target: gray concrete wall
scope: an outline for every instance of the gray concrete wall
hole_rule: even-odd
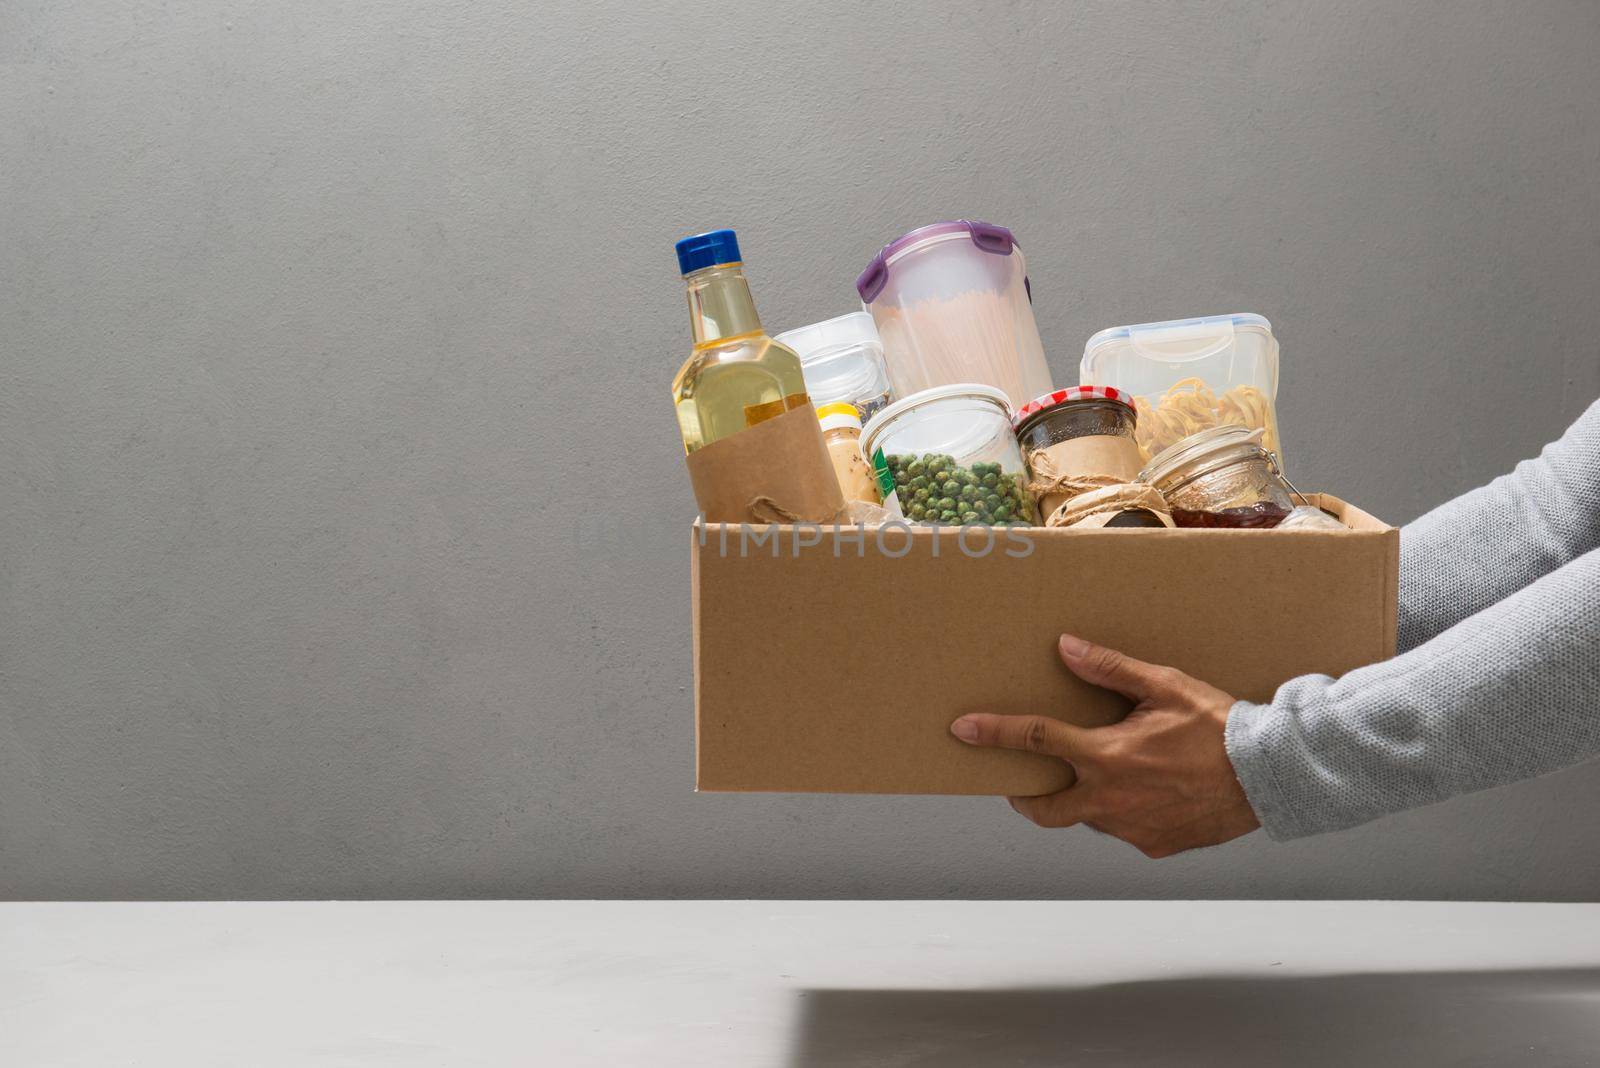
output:
[[[1600,274],[1600,6],[1592,3],[827,4],[223,3],[11,0],[0,7],[0,889],[8,898],[382,896],[1389,896],[1592,899],[1600,889],[1598,766],[1283,847],[1258,837],[1157,864],[1091,833],[1037,831],[996,799],[698,796],[693,793],[686,527],[693,510],[666,390],[688,344],[671,240],[716,225],[739,227],[763,315],[778,330],[850,309],[853,277],[882,243],[916,224],[965,214],[1009,224],[1027,249],[1041,330],[1059,381],[1072,381],[1084,338],[1104,325],[1226,310],[1267,314],[1283,341],[1282,425],[1297,477],[1401,521],[1532,454],[1600,392],[1595,316]]]

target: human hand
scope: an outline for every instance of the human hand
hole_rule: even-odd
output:
[[[1219,844],[1250,832],[1260,825],[1233,770],[1224,746],[1224,727],[1235,698],[1176,669],[1147,663],[1069,635],[1062,635],[1058,650],[1065,665],[1083,680],[1118,692],[1138,702],[1126,718],[1107,727],[1083,728],[1038,715],[966,714],[950,727],[956,737],[971,745],[1018,749],[1057,757],[1073,765],[1076,783],[1052,795],[1008,798],[1013,808],[1042,827],[1065,827],[1081,823],[1126,841],[1151,858],[1166,857],[1190,849]]]

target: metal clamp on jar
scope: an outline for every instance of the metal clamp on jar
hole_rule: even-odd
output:
[[[1261,445],[1263,430],[1230,425],[1205,430],[1180,440],[1158,454],[1139,474],[1139,479],[1159,489],[1171,508],[1171,517],[1177,527],[1262,529],[1276,527],[1294,508],[1295,488],[1284,478],[1275,455]]]

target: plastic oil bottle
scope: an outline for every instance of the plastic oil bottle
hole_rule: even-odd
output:
[[[799,355],[767,335],[757,314],[744,273],[736,236],[733,230],[721,229],[685,238],[676,243],[676,252],[687,289],[694,349],[673,381],[672,392],[686,454],[809,402]]]

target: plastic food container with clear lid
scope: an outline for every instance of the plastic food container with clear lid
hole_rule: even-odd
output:
[[[1179,527],[1224,528],[1269,528],[1277,526],[1295,507],[1293,487],[1284,477],[1274,455],[1260,442],[1264,431],[1229,425],[1204,430],[1172,445],[1157,456],[1141,472],[1138,479],[1155,487],[1167,501],[1173,523]]]
[[[803,373],[810,398],[819,407],[835,403],[851,403],[864,422],[890,402],[891,390],[882,344],[870,313],[858,311],[775,335],[774,339],[796,351],[801,360]]]
[[[1256,314],[1241,313],[1116,327],[1097,332],[1087,342],[1081,364],[1083,382],[1113,386],[1134,395],[1138,416],[1137,440],[1147,460],[1196,432],[1223,424],[1263,431],[1263,446],[1282,459],[1275,404],[1279,372],[1279,347],[1268,320]]]
[[[1032,309],[1030,285],[1022,252],[1008,228],[978,221],[959,220],[932,224],[907,233],[880,251],[857,280],[857,290],[876,323],[897,397],[938,386],[977,382],[1001,389],[1014,409],[1053,387]]]
[[[1028,475],[1011,423],[1011,411],[1005,394],[996,387],[971,382],[932,388],[894,402],[872,419],[863,430],[863,447],[877,475],[887,503],[895,498],[904,517],[914,522],[969,525],[1035,524],[1037,519],[1034,501],[1027,488]]]

